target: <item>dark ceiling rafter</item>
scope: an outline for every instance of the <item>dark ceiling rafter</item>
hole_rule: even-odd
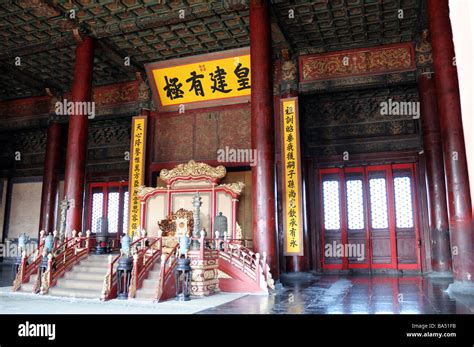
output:
[[[143,30],[153,29],[165,26],[179,24],[198,19],[202,19],[212,17],[214,16],[214,14],[204,17],[198,17],[194,14],[190,14],[185,17],[187,20],[180,19],[178,15],[165,19],[160,19],[160,15],[155,15],[141,19],[141,18],[136,19],[133,26],[129,23],[125,25],[117,25],[115,24],[107,25],[92,31],[93,36],[99,39],[102,39],[122,34],[129,34],[137,32]]]
[[[5,68],[6,64],[1,63],[2,67],[0,70],[0,74],[5,76],[7,75],[30,87],[39,91],[41,91],[45,94],[47,89],[49,89],[51,93],[55,95],[59,95],[62,91],[62,87],[51,81],[40,80],[34,77],[29,73],[25,71],[19,67],[13,68]]]
[[[196,3],[200,6],[189,5],[184,18],[179,18],[178,13],[180,7],[167,9],[153,15],[141,16],[108,25],[98,25],[93,28],[94,36],[102,39],[106,38],[111,46],[120,48],[119,52],[126,53],[141,65],[154,61],[163,60],[242,47],[249,45],[248,22],[248,5],[234,0],[224,2],[220,1],[212,3]],[[113,15],[119,16],[120,12]],[[220,22],[220,27],[215,25]]]
[[[128,56],[128,55],[121,52],[110,44],[110,43],[105,40],[96,40],[96,49],[95,54],[102,54],[119,66],[123,66],[123,68],[128,68],[124,64],[125,58],[128,57],[130,58],[130,64],[129,68],[142,73],[145,74],[145,70],[144,67],[137,63],[133,58]]]
[[[91,30],[92,34],[95,38],[100,39],[122,34],[130,34],[139,31],[153,29],[161,27],[179,24],[184,24],[196,20],[202,20],[228,13],[233,8],[231,7],[226,8],[224,4],[218,7],[213,7],[211,3],[207,12],[206,10],[207,15],[202,15],[199,13],[193,13],[185,14],[184,18],[179,17],[178,12],[181,8],[173,9],[177,12],[170,16],[164,19],[162,14],[154,14],[144,18],[136,18],[133,22],[129,21],[126,24],[120,25],[111,24],[100,27]],[[247,5],[243,10],[249,9]],[[242,7],[236,7],[239,9]]]
[[[281,23],[273,8],[270,8],[271,18],[272,25],[276,26],[277,30],[279,31],[278,35],[280,36],[284,39],[283,42],[278,43],[276,48],[274,46],[274,50],[275,48],[279,51],[283,49],[288,49],[292,52],[295,52],[295,48],[291,43],[282,27]],[[278,55],[281,53],[277,52],[274,52],[274,54]]]
[[[373,0],[369,1],[359,0],[337,0],[327,1],[295,0],[287,1],[273,0],[273,9],[286,35],[299,54],[309,54],[320,53],[409,41],[413,39],[418,17],[421,0]],[[296,21],[286,18],[289,9],[294,9]],[[404,9],[405,18],[401,19],[396,18],[399,9]]]
[[[108,39],[115,36],[127,35],[147,30],[191,22],[197,20],[209,19],[235,11],[246,10],[248,6],[245,1],[237,1],[233,0],[213,3],[208,3],[203,7],[194,12],[191,6],[185,7],[187,12],[184,18],[179,18],[178,11],[182,8],[177,8],[167,12],[167,15],[155,14],[145,17],[137,17],[132,23],[128,21],[111,23],[103,26],[93,27],[85,21],[79,21],[77,14],[88,7],[70,7],[77,9],[76,18],[70,18],[69,10],[59,5],[58,1],[48,0],[38,0],[42,8],[42,12],[48,20],[62,20],[60,27],[67,28],[67,32],[52,37],[47,41],[11,49],[0,55],[0,60],[13,62],[17,56],[25,56],[43,53],[52,50],[73,46],[75,42],[72,32],[76,28],[83,34],[90,35],[96,39],[97,48],[96,55],[102,62],[106,57],[107,65],[110,61],[116,67],[112,76],[117,76],[117,71],[140,72],[142,76],[146,76],[142,62],[138,63],[133,54],[122,49]],[[21,8],[28,13],[34,12],[29,3],[23,3]],[[131,66],[125,66],[124,62],[125,57],[129,57]]]
[[[64,88],[49,79],[39,79],[29,72],[21,68],[14,65],[14,60],[17,57],[29,56],[47,51],[53,49],[63,48],[74,45],[72,30],[76,28],[80,28],[80,25],[71,19],[67,18],[64,13],[57,9],[51,1],[41,0],[39,2],[41,6],[48,7],[60,14],[51,18],[59,18],[63,17],[67,24],[64,26],[71,29],[66,32],[46,42],[41,42],[34,45],[25,46],[15,49],[7,50],[7,53],[0,56],[0,61],[2,61],[2,66],[13,66],[9,70],[1,69],[2,75],[10,77],[38,91],[43,95],[47,93],[46,90],[53,95],[60,95],[64,92]]]
[[[144,0],[100,0],[92,1],[18,0],[13,2],[0,2],[0,62],[13,66],[15,56],[25,57],[23,71],[27,71],[38,80],[52,81],[66,90],[70,87],[74,62],[74,47],[76,43],[72,31],[76,29],[95,38],[97,43],[94,66],[93,85],[98,86],[135,80],[137,71],[146,79],[143,68],[147,63],[203,54],[250,45],[249,34],[249,0],[217,0],[213,1],[183,0],[158,1]],[[271,4],[272,42],[275,58],[280,55],[282,49],[288,49],[292,55],[316,54],[413,40],[419,33],[425,9],[425,0],[269,0]],[[8,73],[0,82],[0,99],[38,95],[36,88],[28,89],[30,84],[16,83]],[[396,19],[396,12],[399,7],[404,7],[406,18],[401,20]],[[288,19],[288,9],[295,10],[295,19]],[[70,9],[76,9],[76,19],[69,18]],[[184,19],[178,16],[179,9],[186,9]],[[124,57],[130,57],[130,67],[124,64]]]
[[[76,28],[80,28],[80,23],[67,17],[64,12],[59,9],[55,4],[58,1],[39,0],[37,4],[29,4],[34,7],[26,7],[31,12],[38,11],[41,6],[43,13],[47,6],[55,12],[55,15],[47,19],[51,20],[63,18],[63,21],[61,25],[66,31],[63,33],[46,39],[31,45],[24,45],[12,49],[6,50],[4,54],[0,55],[0,60],[7,60],[15,57],[39,53],[53,49],[69,46],[74,44],[72,30]],[[42,5],[38,6],[38,4]]]
[[[420,34],[424,29],[428,29],[427,7],[427,5],[426,0],[419,0],[421,1],[420,6],[418,10],[418,17],[419,19],[417,23],[417,27],[415,35],[415,39],[417,40],[418,39]]]
[[[127,68],[124,64],[124,60],[128,55],[121,52],[109,42],[104,39],[100,40],[94,35],[93,30],[87,23],[80,23],[77,19],[72,19],[61,7],[57,5],[57,1],[47,0],[42,0],[57,11],[61,13],[68,21],[72,23],[72,27],[79,29],[80,34],[85,34],[90,35],[96,38],[96,49],[99,50],[94,53],[97,54],[103,54],[109,58],[112,61],[118,65],[126,69]],[[130,57],[130,64],[129,68],[134,70],[132,72],[139,71],[143,74],[145,74],[144,67],[137,63],[133,58],[134,57]]]
[[[75,44],[72,33],[72,31],[65,35],[50,41],[37,43],[32,45],[29,45],[7,50],[3,51],[7,53],[5,53],[0,55],[0,61],[5,61],[12,60],[18,57],[40,53],[51,50],[59,48],[71,46]]]

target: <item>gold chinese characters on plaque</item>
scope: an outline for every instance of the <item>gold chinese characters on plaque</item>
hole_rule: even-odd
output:
[[[144,181],[145,152],[146,146],[146,138],[147,116],[138,116],[132,118],[132,131],[131,146],[130,161],[129,184],[129,235],[132,236],[140,231],[140,210],[141,212],[140,200],[137,193],[137,189],[143,185]]]
[[[147,64],[146,68],[155,103],[160,111],[184,111],[185,108],[210,107],[249,101],[251,88],[250,57],[249,47],[239,49],[207,54],[203,55]]]
[[[284,208],[283,212],[284,220],[284,255],[288,256],[292,256],[296,255],[301,256],[304,254],[302,237],[303,233],[302,200],[302,193],[300,155],[299,130],[298,113],[298,98],[286,98],[281,100],[280,108],[281,112],[283,144],[283,166],[282,170],[283,174],[283,202]]]

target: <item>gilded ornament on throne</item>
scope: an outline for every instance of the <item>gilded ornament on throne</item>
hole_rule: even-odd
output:
[[[162,220],[158,222],[159,229],[163,232],[160,234],[164,237],[171,236],[177,236],[177,234],[186,233],[188,237],[192,234],[193,226],[193,212],[181,208],[167,218]]]

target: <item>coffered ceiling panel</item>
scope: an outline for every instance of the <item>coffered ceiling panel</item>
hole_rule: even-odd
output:
[[[282,1],[276,0],[273,8],[279,23],[293,48],[301,54],[325,52],[377,45],[411,41],[418,31],[419,16],[421,0],[302,0]]]
[[[96,38],[93,85],[100,85],[133,80],[146,63],[180,57],[249,46],[249,9],[247,0],[166,0],[18,0],[0,2],[0,100],[39,95],[44,95],[46,87],[56,94],[71,89],[76,44],[74,38],[73,29]],[[273,44],[275,51],[287,46],[299,54],[331,51],[413,40],[417,27],[421,0],[272,0],[272,22]],[[130,57],[130,66],[124,64],[124,57]],[[403,19],[398,19],[399,9],[403,10]],[[15,64],[17,56],[21,58],[21,66]]]

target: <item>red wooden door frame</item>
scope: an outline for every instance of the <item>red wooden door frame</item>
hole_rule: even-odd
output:
[[[370,239],[372,240],[371,234],[372,230],[371,221],[371,213],[370,192],[369,184],[370,180],[369,176],[371,172],[378,172],[382,173],[386,183],[387,213],[389,234],[390,236],[390,252],[391,262],[388,264],[379,264],[373,263],[373,252],[372,241],[371,244],[370,250],[371,268],[374,269],[397,269],[397,259],[395,227],[395,214],[394,209],[393,186],[391,165],[375,165],[366,167],[367,177],[367,193],[369,201],[368,205],[369,213],[369,223],[368,221],[369,235]]]
[[[341,237],[341,241],[344,246],[348,243],[347,220],[347,213],[346,184],[344,172],[344,169],[339,169],[339,182],[340,188],[339,192],[340,198],[340,217]],[[345,253],[342,258],[342,268],[347,268],[349,263],[348,259]]]
[[[320,204],[319,212],[322,240],[321,264],[323,269],[348,269],[357,268],[380,269],[409,270],[421,270],[421,254],[419,228],[419,220],[417,204],[418,196],[415,176],[416,170],[416,163],[409,163],[407,164],[398,164],[376,165],[361,167],[331,168],[322,168],[318,169],[319,187],[320,194],[319,195]],[[346,187],[346,175],[351,173],[361,173],[363,181],[363,194],[364,212],[366,235],[366,251],[368,255],[366,264],[350,264],[346,256],[343,256],[341,264],[327,264],[325,261],[325,236],[323,191],[322,191],[324,176],[330,175],[339,177],[340,219],[341,240],[345,245],[348,241],[347,206]],[[393,172],[396,170],[407,170],[410,174],[413,214],[416,248],[416,263],[410,264],[398,264],[397,253],[396,224]],[[369,172],[380,172],[384,173],[386,183],[387,205],[388,220],[390,236],[390,256],[391,262],[388,264],[374,264],[372,255],[371,220],[371,211],[369,181]]]
[[[421,258],[420,228],[419,224],[418,205],[417,201],[418,193],[417,180],[416,182],[415,176],[417,167],[415,163],[409,163],[407,164],[392,164],[392,172],[396,170],[406,170],[410,172],[411,184],[412,204],[414,228],[415,234],[416,250],[416,254],[417,260],[416,264],[398,264],[398,270],[418,270],[422,268]]]
[[[322,241],[321,245],[322,249],[321,256],[322,257],[321,261],[323,269],[342,269],[344,264],[344,258],[341,264],[326,264],[325,259],[325,245],[324,241],[325,239],[324,234],[325,236],[324,214],[323,189],[322,191],[323,183],[323,175],[331,175],[332,177],[339,176],[339,188],[340,202],[341,198],[342,191],[340,181],[341,173],[341,169],[337,168],[330,168],[328,169],[319,169],[319,187],[320,195],[319,193],[320,205],[319,203],[320,209],[320,221],[322,236]],[[342,239],[342,227],[341,206],[340,208],[340,219],[341,241]]]
[[[343,175],[344,189],[343,194],[344,200],[344,204],[347,208],[347,192],[345,188],[347,179],[347,174],[360,174],[362,181],[363,207],[364,212],[363,216],[364,220],[365,236],[365,255],[370,254],[370,239],[368,225],[369,221],[367,217],[365,212],[367,209],[368,204],[367,197],[367,190],[364,182],[366,174],[364,167],[345,167],[343,170]],[[366,256],[366,263],[358,263],[352,264],[348,262],[347,264],[349,269],[363,268],[367,269],[370,268],[370,264],[371,260]],[[345,218],[344,223],[344,227],[346,234],[346,242],[348,242],[348,237],[347,235],[349,231],[348,220],[348,214],[346,209],[343,215]]]
[[[102,214],[105,218],[108,213],[108,197],[109,189],[117,187],[119,194],[119,207],[123,205],[123,197],[128,189],[128,182],[121,181],[117,182],[93,182],[89,183],[88,214],[88,229],[92,231],[92,205],[93,191],[97,188],[101,188],[103,195],[103,201]],[[123,225],[124,212],[120,213],[120,210],[119,213],[118,225],[117,236],[118,240],[121,235],[120,231]],[[126,190],[123,188],[127,188]]]

